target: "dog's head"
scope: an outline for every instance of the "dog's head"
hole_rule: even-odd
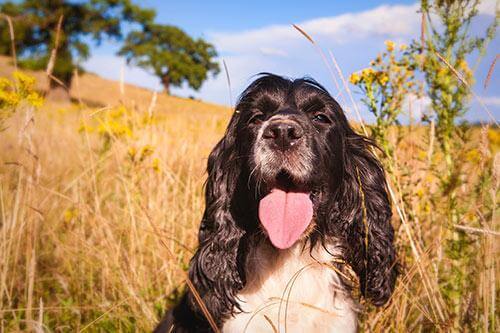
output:
[[[345,166],[344,154],[345,150],[345,141],[350,129],[346,119],[340,107],[324,88],[312,80],[302,79],[292,81],[273,75],[265,75],[253,83],[242,95],[237,107],[238,115],[236,145],[240,149],[242,176],[247,179],[247,190],[249,209],[245,213],[258,212],[253,221],[259,220],[259,224],[275,247],[282,249],[290,247],[300,239],[317,239],[331,223],[324,215],[334,201],[341,187]]]
[[[300,241],[311,246],[317,243],[326,244],[334,242],[341,245],[344,257],[358,275],[362,293],[376,305],[384,304],[392,293],[397,273],[393,243],[393,229],[390,223],[391,211],[383,168],[371,151],[373,144],[351,128],[340,106],[321,85],[310,79],[291,80],[270,74],[263,74],[244,91],[240,98],[226,132],[209,157],[206,193],[206,209],[200,230],[200,249],[193,260],[192,277],[212,280],[219,297],[226,302],[223,306],[233,307],[235,293],[245,285],[245,274],[241,263],[255,235],[268,238],[276,248],[285,249]],[[222,269],[220,261],[209,262],[218,255],[225,257]]]

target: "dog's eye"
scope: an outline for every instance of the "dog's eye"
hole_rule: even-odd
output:
[[[264,114],[261,112],[255,112],[250,118],[248,122],[252,124],[260,124],[264,119]]]
[[[324,114],[320,113],[316,113],[312,118],[313,121],[323,123],[329,123],[331,122],[329,118],[329,117]]]

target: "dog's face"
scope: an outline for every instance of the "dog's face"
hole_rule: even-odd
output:
[[[267,81],[251,87],[244,93],[238,105],[239,119],[237,124],[236,145],[239,147],[248,187],[247,199],[253,202],[261,227],[274,245],[282,249],[292,246],[297,240],[307,238],[322,222],[320,214],[338,188],[343,168],[343,151],[346,119],[337,103],[327,94],[323,88],[311,81],[304,80],[291,84],[279,78],[269,77]]]

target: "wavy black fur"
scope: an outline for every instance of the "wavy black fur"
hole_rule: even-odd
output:
[[[356,133],[350,126],[340,106],[321,85],[308,78],[292,80],[271,74],[262,74],[242,94],[224,136],[211,153],[208,162],[208,179],[206,185],[206,207],[199,231],[199,247],[190,264],[189,277],[217,325],[220,329],[226,319],[239,310],[236,296],[251,276],[244,268],[245,257],[249,247],[266,234],[260,232],[257,211],[258,202],[270,181],[263,170],[252,174],[253,167],[252,152],[256,143],[258,122],[252,121],[256,108],[264,112],[264,120],[283,110],[310,127],[309,149],[313,152],[312,162],[315,170],[296,183],[316,193],[314,205],[316,229],[307,238],[312,247],[318,242],[324,244],[333,239],[342,245],[344,258],[351,266],[359,278],[362,295],[376,306],[384,305],[392,294],[397,276],[396,257],[393,242],[394,233],[391,224],[391,210],[383,168],[371,151],[374,145],[370,140]],[[155,332],[168,332],[174,324],[173,332],[211,332],[210,326],[192,293],[188,291],[177,306],[168,313]],[[327,117],[327,121],[318,122],[314,116],[319,111]]]

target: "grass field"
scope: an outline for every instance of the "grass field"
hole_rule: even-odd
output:
[[[94,331],[150,331],[182,287],[188,262],[196,245],[198,226],[204,206],[202,194],[207,156],[223,133],[232,110],[196,101],[160,95],[155,99],[151,91],[127,85],[121,93],[119,83],[87,74],[78,78],[71,91],[74,103],[48,101],[38,110],[21,106],[5,124],[6,130],[0,132],[0,332],[32,330],[52,332]],[[464,331],[497,331],[499,327],[498,306],[498,217],[498,187],[500,180],[500,132],[495,128],[463,128],[463,149],[456,158],[460,166],[457,196],[458,208],[463,219],[452,226],[447,226],[446,192],[437,186],[444,164],[429,126],[392,128],[391,140],[397,147],[394,160],[386,161],[393,195],[397,244],[403,271],[391,303],[381,310],[367,306],[362,318],[362,330],[378,332],[449,331],[456,317]],[[0,58],[0,76],[9,77],[12,69],[7,58]],[[42,73],[33,73],[42,88],[45,81]],[[443,237],[450,234],[453,247],[447,246]]]

